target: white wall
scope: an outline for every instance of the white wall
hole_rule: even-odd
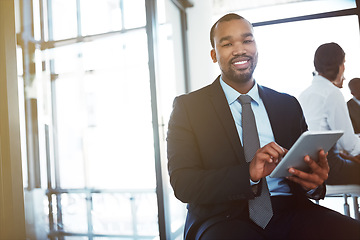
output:
[[[211,45],[210,42],[210,29],[213,23],[212,20],[212,1],[194,0],[194,7],[187,9],[188,25],[188,42],[190,73],[190,90],[195,90],[200,88],[213,82],[220,72],[216,72],[213,65],[218,63],[213,63],[210,56]]]

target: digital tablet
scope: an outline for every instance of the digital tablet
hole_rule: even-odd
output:
[[[326,153],[333,146],[334,146],[338,139],[343,135],[343,131],[307,131],[302,134],[290,149],[284,157],[275,168],[269,176],[273,178],[282,177],[286,177],[292,175],[287,171],[291,167],[306,172],[310,170],[309,166],[307,164],[304,160],[304,156],[309,155],[311,159],[318,161],[318,153],[322,148]]]

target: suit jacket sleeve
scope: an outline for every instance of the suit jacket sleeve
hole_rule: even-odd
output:
[[[236,200],[253,198],[254,194],[251,190],[249,179],[249,165],[245,161],[238,158],[224,130],[218,115],[209,101],[206,96],[197,96],[195,100],[191,96],[185,95],[175,99],[172,113],[169,122],[167,140],[168,162],[168,168],[170,176],[170,182],[174,190],[175,196],[183,202],[198,204],[210,204],[227,203]],[[230,121],[233,120],[229,109],[228,114],[229,125],[236,125]],[[238,138],[239,144],[239,150],[242,147]]]

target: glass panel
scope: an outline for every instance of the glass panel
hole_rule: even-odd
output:
[[[49,199],[49,205],[51,205],[52,213],[52,219],[51,217],[52,225],[49,221],[49,228],[53,230],[57,230],[58,228],[58,226],[62,226],[62,223],[58,223],[58,215],[59,217],[58,213],[57,204],[57,200],[56,195],[52,195],[50,196],[51,202],[51,204]]]
[[[136,215],[137,223],[137,231],[138,235],[143,236],[152,236],[155,238],[158,234],[158,207],[152,207],[157,205],[157,197],[155,193],[153,194],[140,194],[134,195],[133,202],[134,200],[134,210]]]
[[[26,225],[27,235],[26,239],[48,239],[47,236],[49,229],[49,208],[48,198],[45,194],[44,190],[39,188],[28,190],[24,187],[24,202],[26,221]]]
[[[76,0],[51,0],[52,4],[52,16],[48,16],[51,18],[53,24],[52,28],[53,32],[53,39],[49,40],[58,40],[62,39],[73,38],[77,36],[77,15]]]
[[[112,240],[116,239],[127,240],[134,240],[134,238],[132,237],[123,237],[119,238],[109,237],[93,237],[94,240]]]
[[[136,69],[141,69],[145,71],[145,73],[140,73],[148,75],[148,72],[147,37],[145,29],[141,29],[139,30],[133,30],[123,34],[109,38],[103,38],[103,39],[87,43],[82,46],[83,64],[85,70],[119,69],[129,74],[134,73],[139,73]],[[131,84],[133,82],[129,80],[127,84]],[[134,74],[134,77],[139,76],[137,74]],[[131,85],[135,88],[134,84]],[[130,70],[136,70],[133,72]]]
[[[132,237],[123,237],[119,238],[109,237],[93,237],[94,240],[112,240],[116,239],[125,240],[134,240],[134,238]],[[142,240],[141,238],[137,238],[137,239]],[[146,240],[148,240],[147,238]]]
[[[88,119],[93,119],[94,123],[90,124],[85,133],[85,146],[87,153],[87,168],[89,176],[88,183],[91,187],[112,188],[155,188],[154,149],[151,116],[150,90],[148,68],[147,47],[145,30],[126,33],[120,38],[114,38],[111,43],[101,42],[96,46],[89,45],[84,48],[84,64],[87,69],[92,68],[97,68],[85,76],[86,88],[85,88],[88,104]],[[100,48],[103,53],[98,55]],[[111,68],[111,70],[103,70],[106,68]]]
[[[64,239],[67,240],[89,240],[89,238],[87,237],[73,236],[65,236]]]
[[[360,71],[358,64],[360,61],[360,41],[358,20],[357,16],[347,16],[345,17],[340,17],[290,23],[259,27],[255,27],[255,35],[258,46],[259,56],[258,66],[254,74],[255,77],[259,83],[290,94],[296,97],[307,87],[311,84],[312,78],[312,72],[314,71],[313,60],[315,51],[321,44],[329,42],[336,42],[343,48],[346,54],[345,71],[345,75],[346,79],[342,91],[346,100],[352,98],[346,82],[355,77],[360,77]]]
[[[39,1],[32,1],[33,5],[33,22],[34,38],[35,40],[40,41],[41,39],[40,15],[40,10]]]
[[[67,240],[89,240],[89,238],[87,237],[73,236],[65,236],[64,239]]]
[[[57,74],[69,73],[76,72],[83,69],[82,63],[81,60],[81,47],[82,43],[78,43],[78,44],[69,45],[55,48],[53,49],[46,50],[45,53],[46,58],[54,60],[53,61],[54,67],[53,71]]]
[[[99,234],[115,234],[132,235],[134,232],[133,227],[132,202],[132,198],[130,193],[120,194],[93,194],[93,227],[94,233]]]
[[[142,27],[146,25],[146,23],[145,0],[123,0],[124,12],[124,25],[126,29],[136,28],[138,27]]]
[[[16,50],[17,56],[17,72],[18,76],[22,76],[23,74],[23,51],[21,47],[17,46]]]
[[[21,141],[21,147],[22,169],[22,173],[23,185],[24,189],[27,189],[28,185],[28,170],[27,172],[28,167],[27,158],[26,137],[26,132],[25,111],[25,93],[24,88],[23,67],[23,61],[22,54],[23,52],[21,47],[17,46],[16,50],[17,58],[17,63],[18,85],[19,107],[20,134]]]
[[[154,149],[152,134],[150,99],[147,72],[140,68],[133,69],[129,67],[128,71],[110,71],[103,72],[97,71],[86,77],[87,85],[82,95],[86,98],[82,99],[87,102],[86,117],[88,125],[83,131],[83,148],[86,155],[87,182],[89,186],[97,188],[122,188],[129,189],[138,188],[151,189],[155,188]],[[122,76],[130,75],[138,70],[138,73],[129,78],[118,78]]]
[[[120,0],[81,0],[80,6],[81,10],[82,35],[89,35],[107,32],[121,30],[121,17]]]
[[[166,4],[165,1],[166,0],[157,0],[157,8],[158,22],[159,24],[163,24],[166,23],[167,19],[166,20],[166,15],[170,15],[168,14],[170,13],[166,12],[166,5],[170,4],[169,3],[169,1],[166,1]]]
[[[84,132],[87,127],[87,116],[84,107],[84,82],[81,74],[73,75],[59,75],[59,77],[56,81],[56,98],[57,104],[56,108],[57,116],[57,123],[58,155],[60,179],[60,186],[63,188],[81,188],[85,187],[85,166],[84,157],[85,157],[83,136]]]
[[[49,55],[54,57],[54,64],[56,73],[61,73],[56,81],[57,114],[59,159],[61,186],[65,188],[75,188],[87,186],[102,188],[155,188],[154,150],[151,119],[150,92],[147,58],[147,42],[145,30],[143,29],[101,40],[59,48],[49,51]],[[83,69],[86,73],[71,73]]]
[[[86,233],[88,229],[87,225],[87,221],[86,194],[61,194],[61,203],[63,223],[63,230],[69,232]]]
[[[133,236],[137,239],[140,239],[141,237],[154,238],[158,235],[158,231],[157,210],[156,206],[157,202],[155,193],[140,193],[131,192],[119,194],[117,193],[109,194],[93,194],[93,226],[95,234],[117,234]]]
[[[258,1],[250,1],[214,0],[214,8],[215,21],[224,14],[228,12],[236,12],[243,16],[253,23],[278,19],[300,16],[320,13],[340,10],[356,8],[356,0],[284,0],[276,0],[270,1],[266,0]]]

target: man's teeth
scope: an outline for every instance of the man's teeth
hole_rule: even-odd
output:
[[[240,61],[238,62],[233,63],[237,65],[244,64],[248,61]]]

